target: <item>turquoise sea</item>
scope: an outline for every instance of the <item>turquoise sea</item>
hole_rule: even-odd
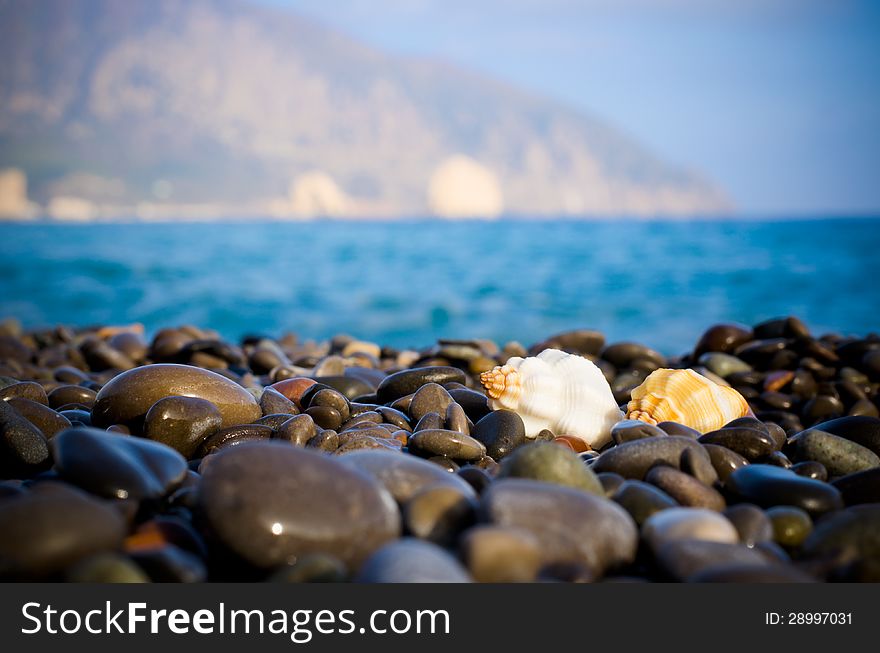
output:
[[[635,339],[672,355],[689,349],[706,326],[719,321],[755,322],[779,315],[798,314],[817,333],[863,334],[880,328],[880,219],[830,219],[826,220],[649,222],[636,221],[370,222],[276,222],[66,225],[45,223],[0,225],[0,316],[16,316],[27,327],[142,322],[151,333],[160,327],[188,323],[215,328],[228,338],[257,333],[277,336],[289,330],[305,338],[324,338],[341,332],[395,346],[427,346],[440,337],[517,340],[527,345],[561,330],[584,327],[602,330],[610,340]]]

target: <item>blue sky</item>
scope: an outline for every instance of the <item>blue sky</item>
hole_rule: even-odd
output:
[[[742,213],[759,215],[880,213],[880,2],[835,0],[483,0],[257,0],[292,9],[388,51],[447,59],[563,101],[610,121],[667,159],[702,172],[726,189]]]

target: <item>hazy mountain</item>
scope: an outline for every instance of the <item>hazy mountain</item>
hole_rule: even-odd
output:
[[[388,55],[294,14],[236,0],[0,0],[0,167],[15,167],[27,173],[30,198],[46,206],[101,206],[106,211],[171,212],[200,204],[206,212],[252,211],[376,215],[497,213],[532,214],[674,214],[715,213],[729,209],[724,195],[698,175],[667,164],[602,121],[509,86],[438,61]]]

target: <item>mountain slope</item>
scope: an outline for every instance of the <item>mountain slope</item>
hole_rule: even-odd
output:
[[[356,215],[422,215],[430,211],[428,188],[442,164],[463,159],[481,168],[490,187],[468,188],[467,193],[499,193],[498,212],[537,215],[582,214],[683,214],[719,212],[729,208],[724,195],[700,177],[664,163],[604,123],[516,89],[440,62],[387,55],[290,13],[233,0],[159,0],[148,2],[101,0],[0,0],[0,166],[15,166],[28,174],[31,197],[45,203],[58,196],[81,198],[103,206],[209,204],[217,210],[262,206],[316,213],[326,212]],[[463,193],[456,181],[461,173],[440,189]]]

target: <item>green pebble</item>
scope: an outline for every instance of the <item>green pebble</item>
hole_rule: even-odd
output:
[[[498,478],[524,478],[547,482],[583,490],[597,495],[604,496],[603,486],[594,472],[585,465],[578,455],[562,446],[548,442],[539,442],[524,445],[519,447],[502,461]]]
[[[771,522],[775,541],[782,546],[791,548],[800,546],[812,531],[813,527],[812,520],[807,512],[800,508],[792,506],[777,506],[767,510],[766,513]]]

